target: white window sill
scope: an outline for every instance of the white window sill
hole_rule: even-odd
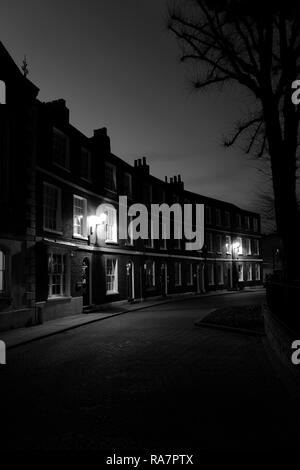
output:
[[[105,243],[108,244],[118,245],[118,241],[112,240],[105,240]]]
[[[87,236],[83,236],[78,234],[73,233],[73,238],[84,240],[88,241],[88,237]]]
[[[55,230],[44,227],[43,226],[43,231],[44,231],[55,234],[62,235],[63,235],[63,232],[59,230]]]
[[[55,296],[48,296],[47,302],[48,301],[52,302],[67,301],[72,299],[72,297],[68,295],[60,295],[62,296],[57,295]]]
[[[107,291],[106,294],[107,296],[119,294],[119,291]]]

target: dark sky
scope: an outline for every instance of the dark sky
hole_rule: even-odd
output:
[[[179,49],[174,37],[170,36],[165,26],[167,0],[61,0],[1,0],[0,24],[1,40],[17,63],[21,65],[25,53],[27,55],[30,73],[29,77],[40,89],[40,99],[44,101],[60,98],[66,99],[70,112],[72,123],[88,136],[92,135],[93,129],[106,126],[111,139],[113,152],[131,163],[136,157],[146,156],[151,167],[152,174],[162,178],[180,173],[187,189],[238,204],[247,209],[257,209],[257,193],[264,180],[256,168],[257,162],[247,159],[238,148],[226,150],[221,145],[222,137],[232,130],[236,121],[247,109],[244,98],[239,91],[232,88],[221,93],[214,91],[198,94],[194,92],[189,84],[190,71],[179,62]]]

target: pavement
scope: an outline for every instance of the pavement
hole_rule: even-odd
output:
[[[0,443],[1,450],[97,450],[107,455],[139,455],[139,453],[174,453],[189,454],[195,452],[229,450],[246,451],[249,456],[257,450],[265,450],[274,452],[298,449],[300,439],[299,414],[269,357],[262,338],[194,326],[195,321],[205,317],[210,310],[231,305],[249,305],[264,302],[264,292],[243,292],[231,294],[184,298],[179,302],[157,303],[141,310],[135,310],[98,321],[10,349],[7,354],[7,365],[1,368],[0,406],[1,426],[4,431]],[[104,463],[99,456],[97,465]]]
[[[144,309],[168,303],[183,301],[190,298],[206,298],[214,296],[227,295],[233,295],[237,293],[226,290],[202,294],[189,293],[169,296],[165,298],[158,297],[134,303],[122,302],[108,304],[97,312],[66,316],[53,320],[48,321],[43,324],[0,332],[0,339],[5,342],[7,349],[9,349],[70,330],[92,323],[130,312]],[[251,290],[246,289],[242,292],[265,292],[265,288],[251,288]]]

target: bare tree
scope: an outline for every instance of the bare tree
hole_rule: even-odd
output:
[[[286,279],[300,279],[300,217],[296,193],[298,135],[300,114],[300,108],[292,103],[292,83],[300,72],[300,7],[290,0],[276,0],[269,3],[256,0],[192,0],[176,2],[169,7],[168,16],[168,27],[178,40],[182,51],[181,58],[182,62],[191,61],[199,65],[199,74],[193,83],[196,89],[205,89],[233,82],[247,89],[254,98],[256,105],[255,113],[250,113],[246,120],[239,123],[235,133],[224,144],[230,146],[246,135],[248,139],[245,151],[260,157],[268,155],[271,171],[277,229],[284,242]]]

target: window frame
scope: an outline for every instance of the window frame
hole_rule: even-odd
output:
[[[70,172],[70,141],[69,137],[66,133],[54,126],[53,125],[52,131],[53,129],[52,142],[52,160],[53,164],[66,171]],[[63,164],[55,159],[56,154],[55,149],[55,134],[65,139],[65,149],[64,162]]]
[[[217,234],[216,237],[216,251],[218,254],[222,254],[222,236],[221,234]]]
[[[80,169],[81,179],[88,182],[92,182],[91,161],[91,152],[87,147],[82,145],[80,151],[80,156],[81,164]],[[87,176],[83,174],[83,166],[84,168],[83,161],[83,157],[84,153],[86,154],[88,158],[87,161],[88,161],[87,166]]]
[[[119,294],[119,281],[118,276],[119,278],[118,262],[118,258],[107,257],[105,260],[105,281],[106,295],[112,295]],[[112,262],[112,263],[114,267],[114,272],[110,274],[108,274],[108,262]],[[114,278],[113,281],[113,289],[108,289],[108,276],[110,276],[110,278]]]
[[[76,194],[73,194],[73,237],[75,238],[84,239],[88,240],[87,217],[87,199],[83,197]],[[82,201],[83,201],[83,221],[82,232],[84,233],[80,234],[75,232],[75,199]]]
[[[48,182],[44,181],[43,184],[43,230],[51,233],[62,234],[62,199],[61,195],[62,191],[60,187],[54,185]],[[56,229],[50,228],[46,224],[46,188],[56,189],[57,193],[57,208],[55,208],[56,218]]]
[[[145,263],[145,284],[146,290],[156,289],[156,284],[155,261],[153,260],[146,260]],[[149,285],[148,280],[151,279],[151,283]],[[150,270],[149,268],[150,265]]]
[[[107,216],[107,220],[105,226],[105,243],[110,243],[117,244],[118,242],[118,225],[117,210],[116,208],[109,205],[110,206],[104,206],[104,212]],[[108,213],[110,212],[113,214],[114,224],[112,225],[108,223],[110,215],[112,215]],[[112,227],[111,232],[113,236],[112,238],[108,238],[108,227]]]
[[[70,296],[70,258],[67,252],[60,251],[52,249],[48,251],[48,300],[59,299],[65,298]],[[61,257],[61,264],[64,268],[63,273],[50,273],[50,256],[53,260],[53,256],[57,256]],[[60,287],[62,287],[62,280],[64,276],[64,292],[59,294],[53,294],[53,285],[58,285],[51,282],[51,277],[56,275],[61,277]]]
[[[117,167],[113,163],[106,161],[105,160],[104,167],[104,189],[116,194],[117,192]],[[108,186],[107,173],[107,168],[111,168],[109,169],[112,170],[112,177],[113,187]]]

